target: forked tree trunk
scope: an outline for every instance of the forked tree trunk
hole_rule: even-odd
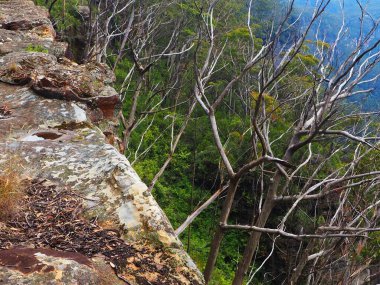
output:
[[[237,269],[235,275],[232,285],[239,285],[243,284],[244,277],[248,270],[252,261],[253,256],[258,246],[261,236],[262,232],[253,231],[250,236],[245,248],[243,256],[239,264]],[[283,174],[278,170],[277,170],[274,175],[272,184],[270,186],[261,212],[255,224],[256,227],[265,227],[269,217],[275,205],[275,200],[278,190],[280,186],[281,179]],[[299,143],[299,139],[298,135],[294,135],[290,141],[289,146],[284,155],[283,158],[284,161],[291,161],[292,156],[294,152],[293,147]]]

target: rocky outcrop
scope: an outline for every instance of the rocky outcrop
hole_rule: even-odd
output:
[[[90,284],[115,285],[126,284],[117,278],[110,267],[106,265],[100,257],[90,259],[81,254],[77,253],[58,251],[47,249],[39,249],[23,248],[21,249],[12,249],[0,251],[0,264],[6,264],[8,267],[0,267],[0,273],[1,279],[0,284]]]
[[[38,94],[46,98],[70,100],[85,103],[91,107],[97,107],[102,111],[101,114],[108,118],[113,117],[116,107],[120,103],[118,94],[113,88],[107,85],[112,83],[114,79],[112,72],[104,64],[90,63],[79,65],[64,58],[59,58],[49,53],[21,51],[19,52],[14,52],[4,55],[0,60],[2,64],[0,68],[0,81],[11,84],[28,84],[29,87]]]
[[[115,115],[120,105],[118,93],[112,88],[114,76],[105,65],[92,63],[78,65],[64,57],[66,45],[55,41],[55,34],[45,9],[36,6],[30,1],[22,0],[0,1],[0,167],[2,171],[10,165],[19,178],[32,185],[36,183],[42,187],[54,187],[53,200],[42,199],[48,205],[44,211],[25,208],[29,193],[24,193],[24,200],[19,201],[20,213],[13,219],[17,222],[1,221],[0,226],[0,284],[202,284],[202,277],[195,265],[183,249],[166,217],[127,160],[117,149],[117,139],[113,132],[116,126]],[[68,191],[76,198],[75,203],[68,198],[61,199],[61,203],[74,203],[75,213],[68,212],[63,216],[62,211],[52,214],[54,207],[45,201],[55,201]],[[93,236],[99,237],[99,242],[107,240],[101,250],[88,250],[91,246],[80,246],[74,242]],[[65,229],[67,237],[58,235],[64,227],[80,223],[81,227]],[[87,227],[91,229],[84,235],[75,236],[79,230]],[[114,252],[118,247],[129,255],[118,254],[116,262]],[[37,239],[28,239],[32,231],[36,231]],[[37,222],[42,220],[52,225],[46,227]],[[24,238],[14,238],[22,233]],[[118,236],[108,237],[110,232]],[[60,205],[57,209],[63,209],[65,204]]]

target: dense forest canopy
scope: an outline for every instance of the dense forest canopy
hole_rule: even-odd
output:
[[[378,101],[380,90],[378,83],[380,54],[379,7],[376,1],[343,1],[334,0],[298,1],[257,0],[253,1],[161,1],[149,0],[89,1],[38,1],[49,7],[60,35],[71,43],[71,57],[81,61],[96,60],[106,62],[113,68],[117,78],[116,85],[124,102],[119,115],[121,152],[125,154],[158,201],[171,221],[188,252],[204,272],[207,284],[349,284],[379,263],[379,192],[380,186]]]

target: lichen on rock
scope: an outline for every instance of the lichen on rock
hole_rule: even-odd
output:
[[[61,194],[68,189],[79,199],[82,210],[79,218],[89,222],[95,219],[99,230],[110,230],[118,233],[120,240],[134,250],[136,256],[126,256],[125,267],[115,272],[114,263],[102,252],[94,256],[84,252],[77,255],[58,244],[40,242],[4,243],[0,252],[0,284],[192,284],[203,284],[202,276],[183,248],[167,218],[127,160],[111,142],[114,135],[115,116],[120,104],[119,96],[112,86],[114,76],[108,67],[103,64],[91,63],[79,65],[65,58],[63,53],[67,46],[54,40],[55,34],[45,9],[35,6],[31,0],[0,1],[0,170],[15,154],[19,158],[16,167],[20,178],[36,181],[44,181],[44,185],[50,185]],[[43,52],[34,50],[29,46],[42,47]],[[4,238],[5,230],[0,232],[0,242]],[[110,126],[106,131],[103,126]],[[20,246],[19,250],[12,245]],[[26,273],[26,268],[32,269]]]

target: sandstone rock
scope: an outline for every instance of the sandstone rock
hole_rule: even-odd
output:
[[[154,270],[143,271],[134,260],[126,262],[127,266],[116,277],[115,270],[104,256],[87,257],[83,255],[44,248],[28,248],[28,244],[20,244],[21,248],[9,248],[0,252],[0,284],[191,284],[203,284],[202,276],[183,248],[167,218],[127,160],[112,144],[115,108],[119,105],[119,96],[111,86],[115,77],[106,65],[94,63],[79,65],[51,51],[57,45],[46,10],[35,6],[31,1],[16,0],[8,1],[0,0],[0,173],[5,165],[13,164],[20,178],[37,179],[61,189],[69,189],[81,197],[84,209],[81,217],[91,222],[94,218],[102,228],[118,232],[124,241],[143,255],[147,266]],[[29,43],[45,47],[49,52],[31,52],[25,50]],[[165,268],[170,268],[170,274],[164,283]]]
[[[55,32],[50,22],[47,18],[47,13],[45,9],[35,7],[32,1],[3,1],[1,4],[0,19],[0,55],[2,55],[13,52],[27,51],[25,50],[34,51],[43,50],[58,57],[62,57],[66,54],[68,43],[59,42],[55,41]]]
[[[28,52],[25,51],[21,52],[15,52],[9,53],[4,56],[0,58],[0,63],[2,64],[0,67],[0,81],[7,83],[14,84],[19,84],[21,85],[29,83],[32,79],[32,76],[36,76],[37,70],[40,66],[49,66],[53,65],[56,60],[54,56],[44,53],[40,52]]]
[[[14,52],[27,51],[33,51],[42,50],[48,53],[52,54],[57,57],[61,57],[65,56],[67,50],[68,44],[63,42],[57,42],[52,39],[54,38],[46,37],[47,36],[41,37],[44,33],[48,32],[42,28],[37,28],[31,31],[16,31],[10,30],[0,29],[0,55],[4,55],[8,53]]]
[[[104,265],[105,263],[101,257],[90,259],[85,256],[78,253],[65,252],[47,249],[16,248],[18,249],[0,250],[0,284],[8,285],[13,284],[24,284],[32,285],[49,284],[96,285],[112,285],[125,284],[113,274],[112,268]]]
[[[119,95],[110,85],[114,80],[114,76],[110,70],[106,65],[97,63],[90,63],[79,65],[67,59],[58,61],[54,55],[41,52],[34,52],[22,51],[9,53],[0,58],[0,81],[11,84],[15,84],[22,85],[29,84],[32,89],[39,94],[47,98],[71,100],[87,103],[89,106],[99,108],[105,117],[112,117],[116,111],[120,103]]]
[[[55,37],[55,32],[49,19],[48,18],[48,13],[45,8],[40,7],[36,7],[32,1],[17,0],[7,1],[2,0],[0,4],[1,5],[0,16],[0,28],[16,31],[19,30],[32,30],[36,28],[44,27],[49,30],[50,37]]]

